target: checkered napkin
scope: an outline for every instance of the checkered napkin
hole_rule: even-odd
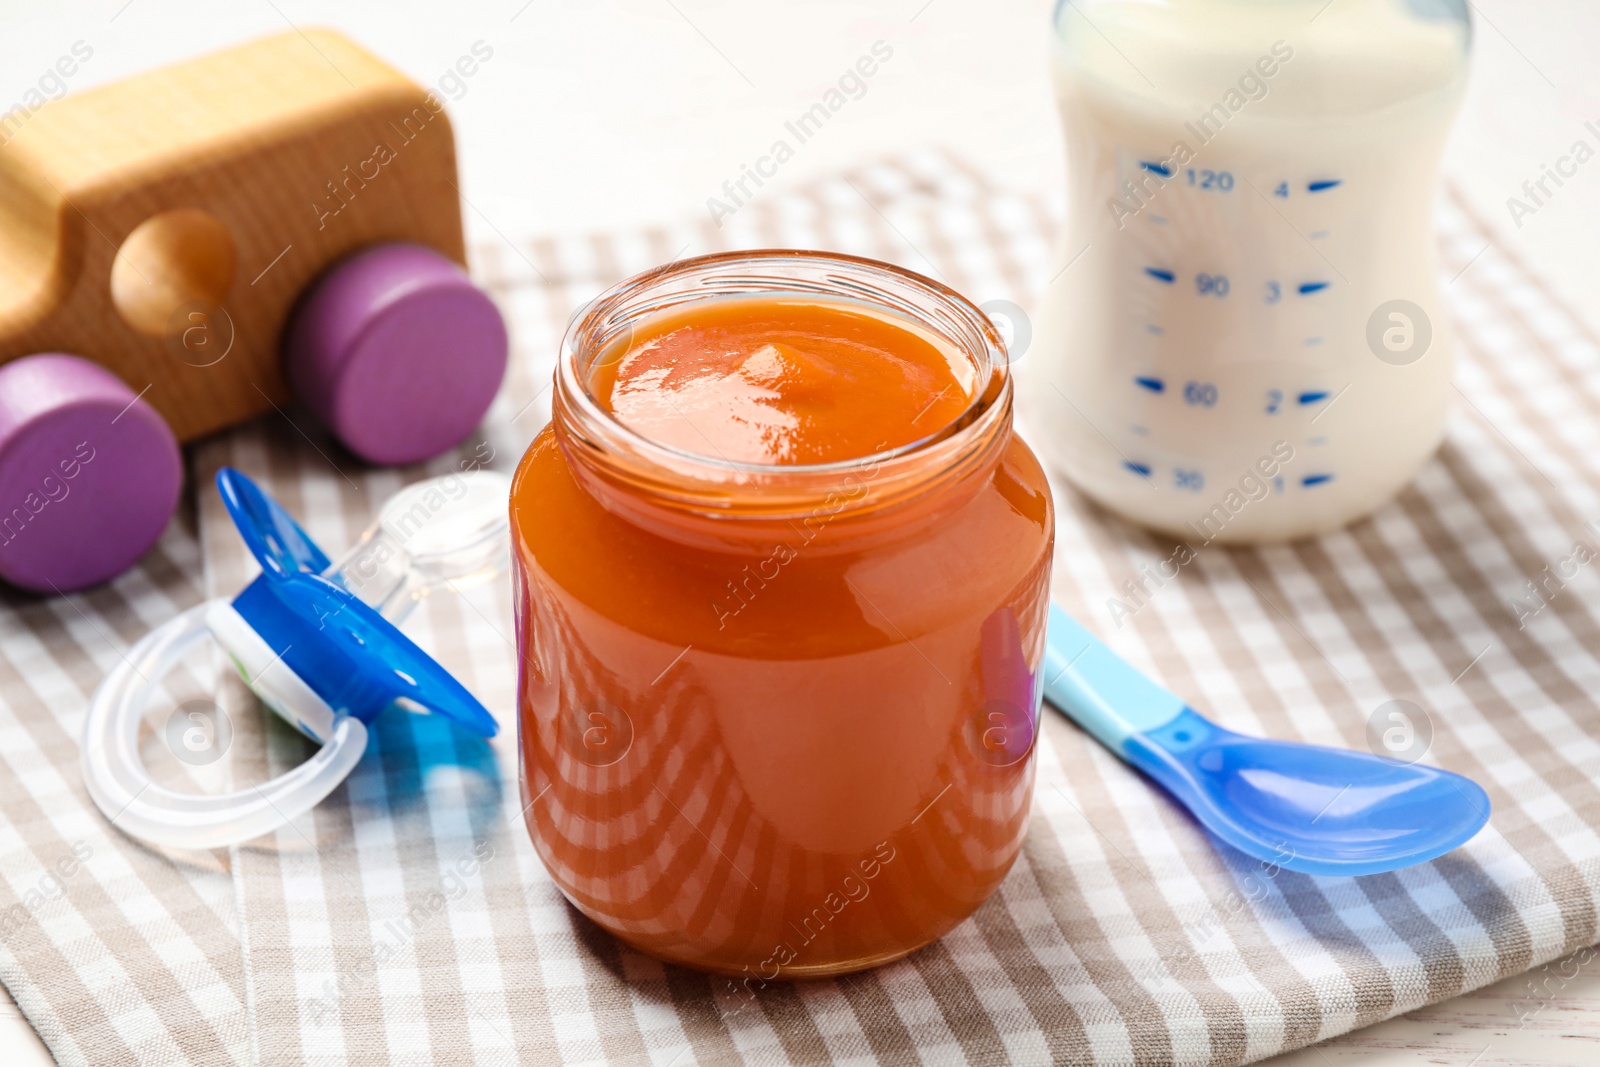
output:
[[[462,1063],[952,1063],[1237,1064],[1302,1046],[1530,968],[1596,940],[1600,851],[1600,627],[1588,572],[1551,581],[1600,519],[1600,342],[1447,194],[1440,210],[1444,274],[1461,333],[1460,402],[1440,454],[1393,504],[1340,534],[1283,548],[1207,550],[1124,628],[1110,626],[1106,600],[1170,548],[1061,487],[1054,595],[1134,663],[1232,728],[1362,749],[1371,713],[1391,698],[1414,701],[1432,722],[1431,760],[1474,777],[1494,798],[1492,826],[1456,853],[1409,871],[1351,879],[1272,873],[1210,839],[1173,802],[1052,712],[1046,712],[1033,819],[1023,853],[997,896],[943,940],[899,963],[846,979],[770,987],[748,1003],[723,981],[656,962],[611,939],[568,907],[536,860],[520,818],[513,711],[515,674],[508,582],[432,598],[406,627],[481,697],[506,729],[490,743],[472,739],[433,717],[392,713],[378,721],[366,759],[328,802],[271,837],[234,850],[175,855],[127,840],[92,808],[79,778],[76,740],[90,692],[133,640],[191,603],[238,590],[252,570],[209,479],[226,462],[260,480],[330,549],[350,543],[388,492],[486,453],[508,470],[547,415],[556,340],[574,307],[620,277],[683,254],[765,244],[831,248],[887,259],[945,278],[975,299],[1031,304],[1053,272],[1054,201],[999,191],[945,156],[907,158],[746,205],[723,224],[474,250],[475,267],[512,324],[512,370],[479,438],[424,468],[365,471],[297,412],[272,416],[192,450],[194,505],[137,570],[94,592],[44,601],[6,593],[0,627],[0,976],[61,1062]],[[231,716],[231,780],[257,781],[306,759],[308,743],[253,705],[236,680],[202,657],[173,677],[171,699],[209,693]],[[203,783],[209,767],[165,771]],[[1527,580],[1545,583],[1544,601],[1528,600]]]

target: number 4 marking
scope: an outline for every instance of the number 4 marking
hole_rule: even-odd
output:
[[[1285,198],[1289,196],[1289,188],[1287,182],[1281,182],[1274,190],[1274,195]]]

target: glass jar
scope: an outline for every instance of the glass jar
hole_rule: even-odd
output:
[[[993,894],[1021,848],[1030,804],[1053,530],[1049,487],[1032,453],[1012,432],[1012,383],[1001,337],[979,310],[945,286],[882,263],[815,252],[755,251],[681,261],[630,279],[597,298],[569,328],[558,368],[552,421],[531,444],[516,473],[511,506],[520,668],[519,713],[524,816],[537,851],[566,898],[610,933],[664,960],[740,977],[750,988],[776,978],[837,974],[894,960],[941,936]],[[958,419],[917,442],[847,462],[789,466],[742,464],[670,448],[631,431],[595,401],[589,385],[599,365],[624,353],[633,328],[653,315],[694,302],[758,294],[847,302],[930,335],[972,370],[972,399]]]
[[[1067,156],[1067,221],[1060,262],[1020,386],[1026,423],[1046,461],[1105,507],[1191,543],[1283,541],[1334,530],[1380,506],[1404,486],[1437,449],[1453,397],[1451,323],[1440,294],[1432,221],[1440,157],[1465,90],[1471,34],[1466,4],[1456,0],[1083,0],[1057,8],[1053,69]]]

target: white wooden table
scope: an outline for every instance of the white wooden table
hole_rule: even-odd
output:
[[[222,7],[197,0],[99,0],[70,6],[8,4],[0,14],[0,108],[8,107],[79,40],[94,51],[65,89],[73,92],[174,58],[300,24],[336,24],[424,83],[436,85],[479,42],[493,52],[469,77],[442,87],[456,124],[471,235],[475,241],[634,225],[689,216],[756,157],[876,39],[895,49],[867,89],[786,163],[762,195],[888,151],[940,143],[984,165],[1001,183],[1048,189],[1061,180],[1060,144],[1044,66],[1050,0],[462,0],[402,14],[380,0],[327,5],[305,0],[268,0]],[[1600,231],[1600,161],[1590,162],[1535,214],[1515,226],[1505,201],[1581,138],[1600,146],[1584,122],[1600,119],[1600,81],[1592,75],[1600,27],[1587,0],[1476,0],[1475,80],[1445,163],[1451,177],[1502,236],[1595,326],[1600,272],[1592,236]],[[1357,1062],[1382,1067],[1428,1063],[1593,1065],[1600,1062],[1600,959],[1547,994],[1548,1003],[1519,1028],[1517,1014],[1534,1008],[1521,977],[1272,1061],[1278,1067],[1314,1067]],[[49,1063],[44,1047],[7,999],[0,1003],[0,1042],[9,1064]]]

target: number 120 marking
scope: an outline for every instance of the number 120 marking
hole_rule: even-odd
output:
[[[1199,170],[1190,167],[1186,172],[1189,186],[1205,190],[1230,191],[1234,186],[1234,176],[1228,171],[1215,171],[1207,169]]]

